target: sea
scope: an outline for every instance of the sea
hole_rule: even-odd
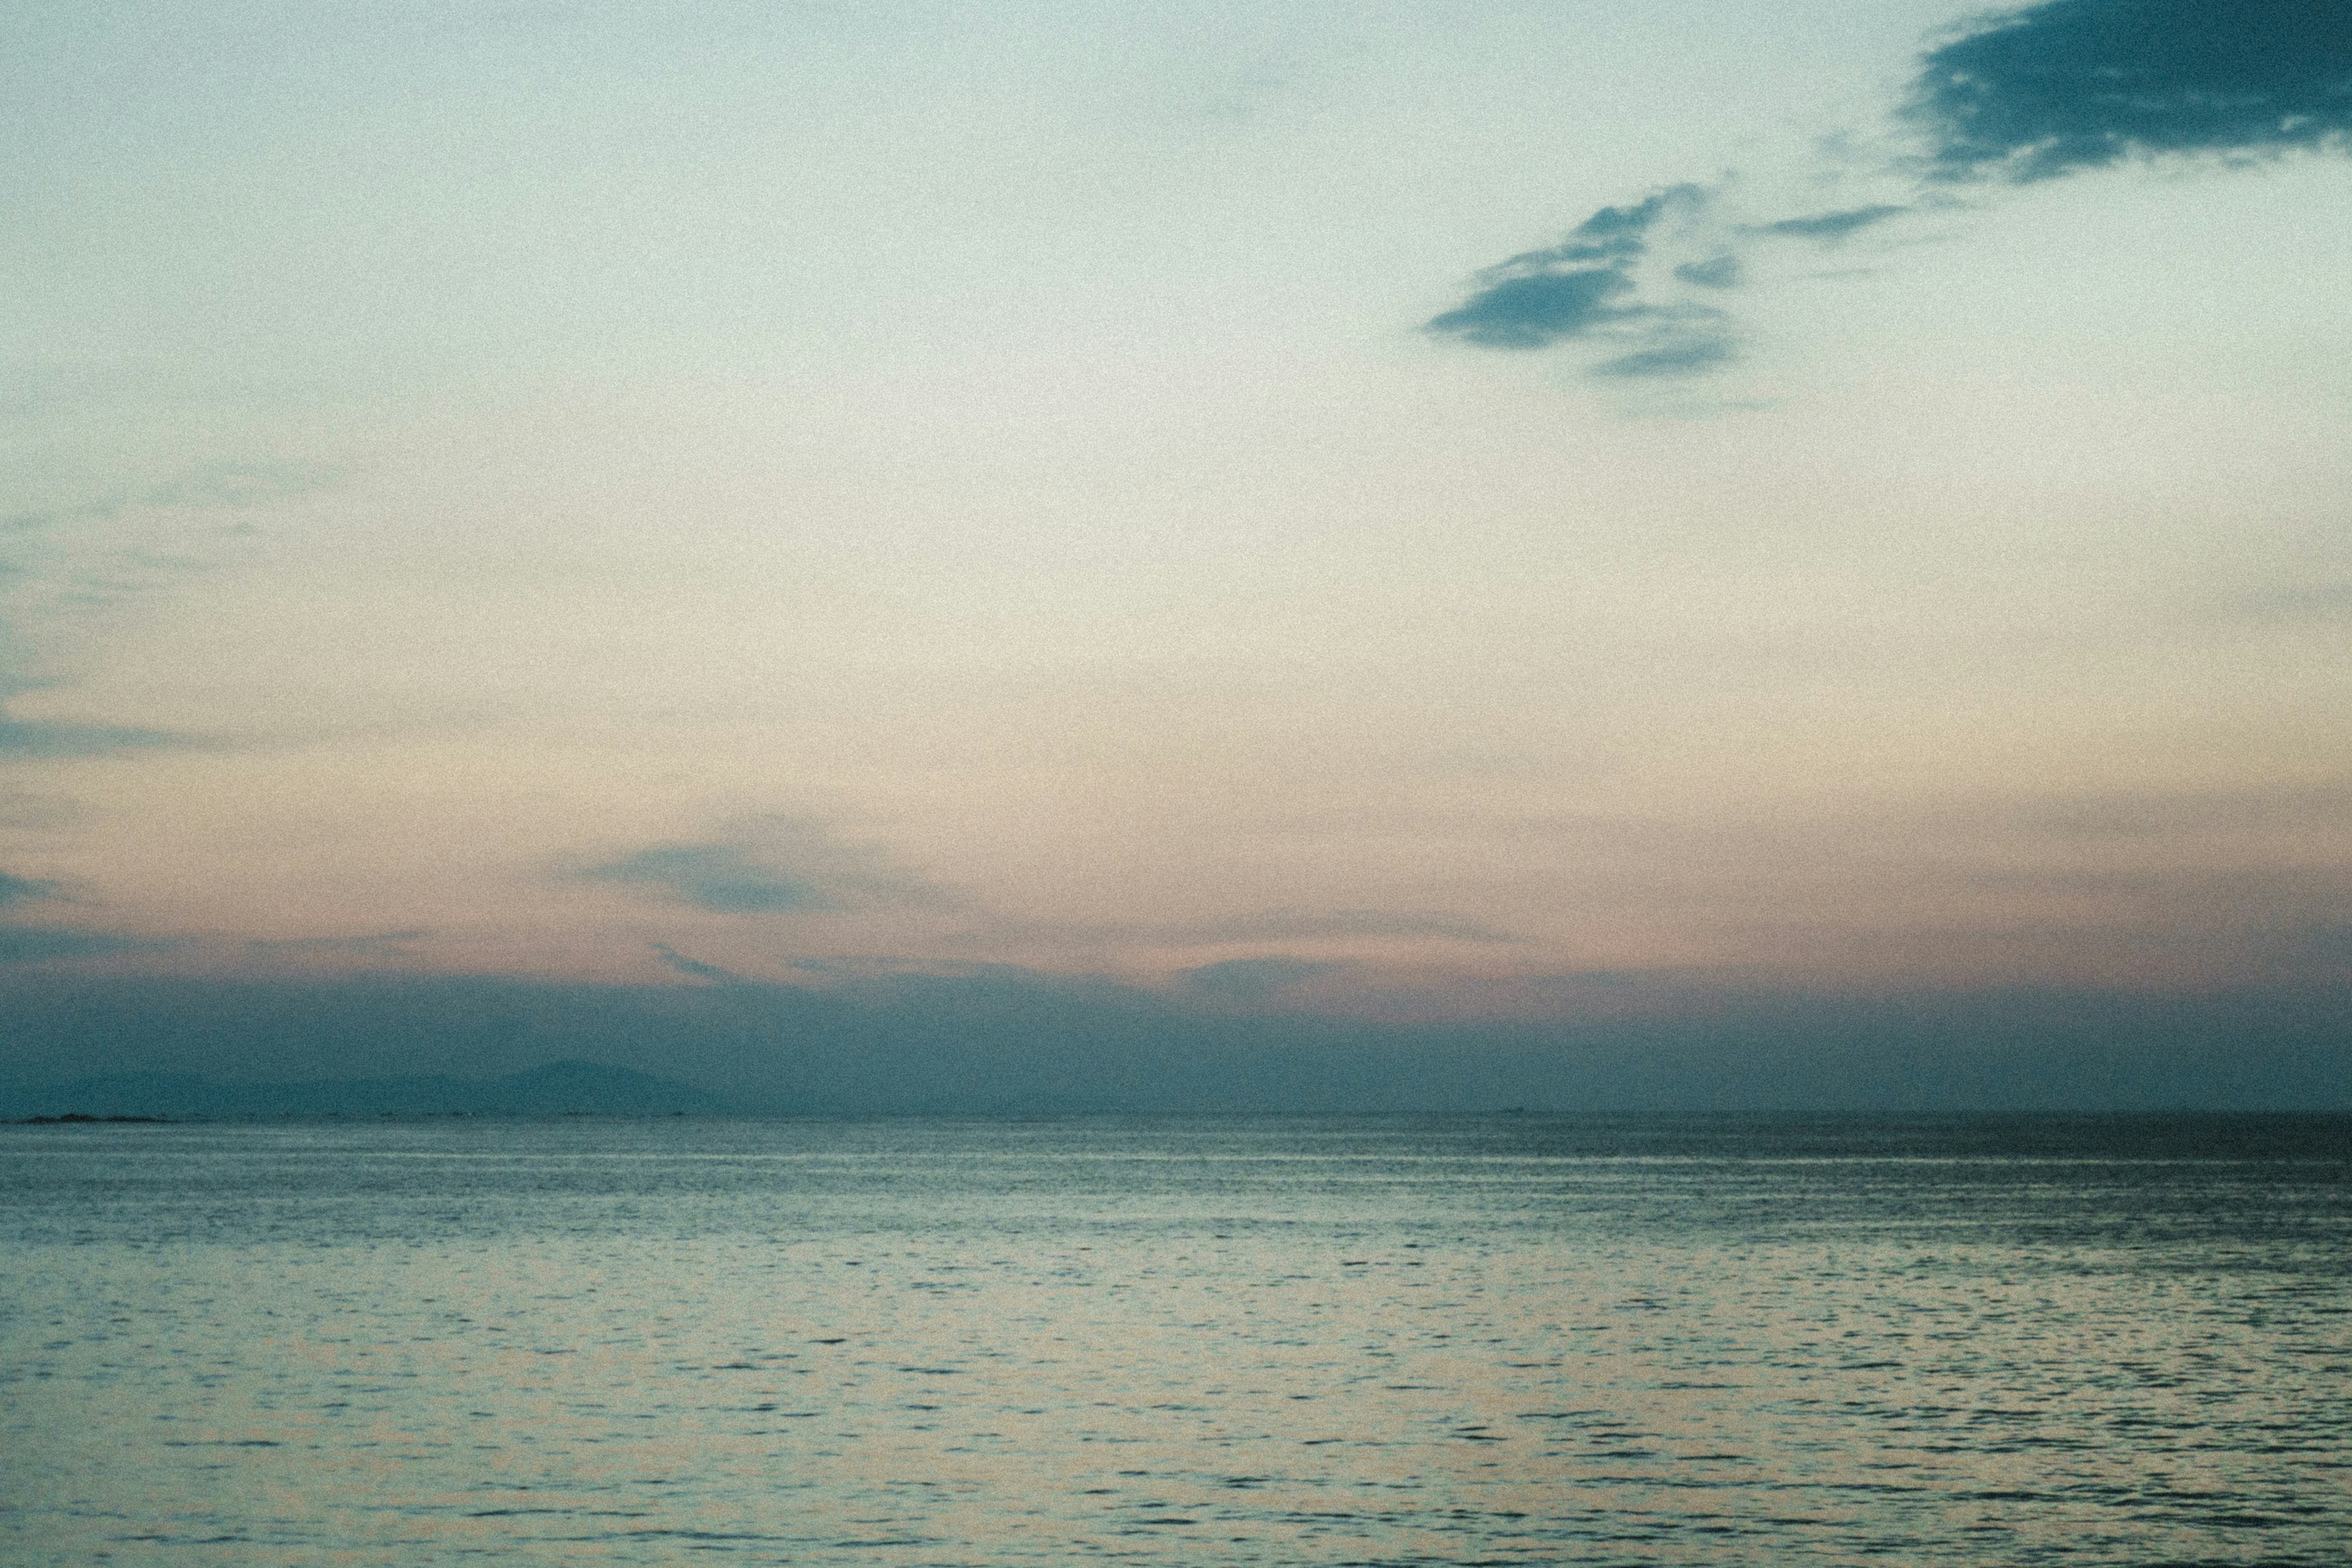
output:
[[[2342,1564],[2352,1561],[2352,1121],[2345,1118],[1492,1118],[770,1121],[596,1119],[0,1127],[0,1561],[12,1564],[854,1563],[858,1564]]]

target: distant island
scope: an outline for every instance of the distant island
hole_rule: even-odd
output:
[[[80,1112],[68,1112],[55,1115],[35,1115],[17,1119],[21,1124],[31,1125],[108,1123],[132,1123],[168,1124],[170,1119],[159,1116],[119,1114],[101,1116]]]

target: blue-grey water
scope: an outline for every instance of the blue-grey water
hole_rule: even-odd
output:
[[[0,1128],[0,1559],[12,1563],[2345,1563],[2352,1547],[2352,1121],[2319,1120],[1946,1122],[1491,1120],[804,1123],[693,1121]]]

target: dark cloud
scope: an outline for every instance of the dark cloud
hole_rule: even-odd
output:
[[[2204,153],[2261,154],[2341,145],[2352,126],[2352,7],[2337,0],[2058,0],[1997,17],[1927,54],[1902,114],[1927,135],[1931,179],[2035,181],[2144,155]]]
[[[1649,363],[1653,370],[1602,369],[1608,374],[1680,374],[1707,370],[1731,357],[1732,342],[1726,331],[1693,331],[1691,322],[1716,315],[1706,308],[1640,300],[1639,266],[1651,255],[1662,225],[1686,229],[1707,209],[1711,195],[1700,186],[1685,184],[1654,193],[1636,204],[1599,208],[1557,246],[1517,255],[1477,275],[1475,289],[1461,306],[1429,320],[1424,330],[1487,348],[1526,351],[1579,338],[1620,344],[1632,351],[1612,363]],[[1696,280],[1678,266],[1673,275],[1708,288],[1725,288],[1737,281],[1737,259],[1722,257],[1696,264]],[[1702,339],[1717,345],[1711,353],[1694,346]]]
[[[1479,275],[1477,289],[1460,306],[1428,321],[1426,330],[1486,348],[1528,351],[1571,340],[1588,340],[1622,349],[1590,367],[1590,374],[1612,379],[1688,377],[1717,370],[1738,358],[1738,340],[1722,311],[1692,300],[1644,300],[1644,277],[1719,293],[1743,282],[1745,263],[1731,245],[1760,238],[1800,238],[1831,243],[1911,209],[1893,204],[1865,206],[1707,233],[1699,224],[1714,199],[1705,188],[1685,184],[1655,194],[1635,205],[1602,207],[1556,247],[1517,255]],[[1643,266],[1654,256],[1660,233],[1714,239],[1706,254],[1667,267],[1664,280]]]
[[[646,885],[661,889],[678,900],[714,913],[757,914],[835,911],[843,906],[811,880],[756,864],[740,848],[726,844],[654,847],[581,873],[587,879]]]
[[[1674,302],[1674,286],[1723,291],[1744,282],[1746,248],[1774,240],[1832,245],[1917,212],[1953,208],[1952,184],[1969,182],[2027,183],[2136,158],[2201,153],[2244,159],[2352,145],[2352,6],[2344,0],[2057,0],[1976,20],[1922,56],[1918,71],[1896,112],[1917,153],[1869,170],[1893,200],[1733,226],[1714,216],[1724,192],[1684,184],[1631,205],[1601,208],[1555,247],[1517,255],[1477,276],[1464,304],[1428,321],[1426,330],[1485,348],[1528,351],[1580,340],[1607,346],[1586,373],[1619,381],[1701,375],[1735,361],[1740,339],[1727,324],[1694,331],[1691,304]],[[1664,237],[1712,242],[1679,265],[1655,254]]]
[[[1815,239],[1832,243],[1840,240],[1861,229],[1879,224],[1914,210],[1910,205],[1884,204],[1779,220],[1756,226],[1754,233],[1769,237]]]
[[[1621,270],[1604,268],[1508,278],[1479,290],[1461,306],[1430,320],[1430,331],[1454,336],[1483,347],[1523,350],[1541,348],[1562,339],[1583,336],[1598,326],[1624,321],[1639,312],[1610,302],[1633,291],[1633,279]]]
[[[19,877],[0,871],[0,908],[37,900],[57,897],[57,885],[51,882]]]
[[[1687,184],[1664,189],[1633,205],[1601,207],[1576,227],[1559,246],[1517,255],[1486,270],[1482,279],[1494,279],[1549,273],[1559,268],[1600,262],[1620,263],[1640,257],[1647,247],[1646,235],[1664,216],[1702,206],[1707,198],[1704,188]]]

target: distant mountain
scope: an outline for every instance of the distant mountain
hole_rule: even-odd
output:
[[[578,1110],[654,1115],[708,1103],[677,1085],[611,1069],[675,1076],[719,1098],[725,1113],[801,1116],[1276,1113],[1293,1114],[1665,1111],[2352,1110],[2352,982],[2291,992],[1978,991],[1878,996],[1677,994],[1631,983],[1622,1004],[1597,980],[1590,1016],[1547,1021],[1373,1022],[1262,1007],[1248,990],[1270,971],[1219,972],[1223,989],[1170,994],[1090,977],[1064,978],[985,966],[967,974],[887,974],[806,986],[743,982],[630,986],[411,975],[310,982],[79,975],[0,968],[0,1116],[83,1114],[427,1114],[451,1109],[538,1116]],[[518,1069],[581,1058],[612,1067],[542,1069],[605,1074],[603,1083],[539,1083]]]
[[[723,1109],[717,1098],[681,1083],[635,1070],[569,1059],[493,1079],[473,1079],[439,1076],[277,1082],[222,1082],[192,1076],[149,1074],[91,1078],[46,1086],[0,1085],[0,1119],[157,1117],[172,1120],[236,1121],[304,1117],[421,1118],[451,1115],[531,1118],[575,1114],[636,1117],[707,1113]]]

